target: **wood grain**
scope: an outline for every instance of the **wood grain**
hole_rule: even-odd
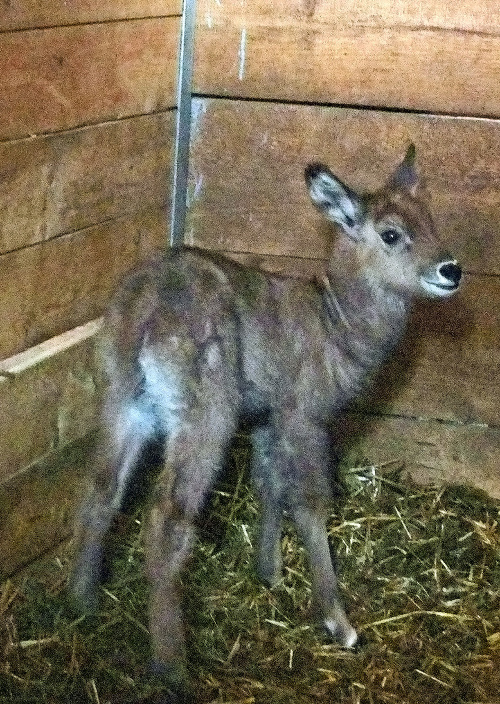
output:
[[[500,12],[498,4],[491,0],[452,5],[434,0],[417,3],[379,1],[375,4],[352,1],[348,3],[314,2],[271,3],[258,0],[242,4],[234,2],[215,3],[210,0],[202,0],[198,5],[198,20],[194,80],[195,92],[212,95],[390,107],[460,114],[500,116],[500,98],[496,89],[500,76],[500,67],[497,60],[500,49]]]
[[[0,144],[0,253],[9,251],[136,211],[163,205],[168,197],[176,115],[170,111],[163,113],[92,126],[58,134]]]
[[[329,26],[392,27],[402,27],[414,29],[442,29],[483,33],[500,34],[500,10],[496,0],[463,0],[459,3],[448,3],[441,0],[421,0],[417,3],[409,3],[405,0],[372,0],[369,4],[363,0],[343,0],[339,3],[328,0],[249,0],[243,2],[232,0],[222,3],[215,0],[197,0],[198,23],[208,26],[230,22],[241,27],[257,24],[264,26],[283,27],[308,22]]]
[[[86,461],[93,448],[91,440],[85,439],[62,451],[54,451],[22,473],[0,486],[0,581],[4,581],[10,574],[29,563],[70,536],[73,530],[75,509],[80,501],[86,469]]]
[[[0,409],[0,419],[2,430],[0,468],[0,484],[56,448],[61,449],[71,442],[83,436],[95,427],[97,418],[98,396],[95,377],[94,356],[94,338],[91,336],[83,339],[68,348],[29,367],[12,378],[1,378]]]
[[[408,144],[413,141],[417,148],[417,164],[430,194],[437,225],[443,239],[469,270],[482,274],[500,274],[500,193],[496,185],[500,179],[500,120],[452,118],[315,106],[208,99],[194,100],[187,241],[211,248],[261,254],[322,258],[326,256],[328,240],[306,192],[302,172],[307,163],[316,160],[328,163],[337,174],[355,188],[372,190],[380,186],[402,157]]]
[[[75,126],[161,110],[175,105],[179,18],[172,17],[53,28],[0,34],[0,54],[2,58],[2,70],[0,74],[0,139],[11,139],[40,133],[67,129]]]
[[[159,248],[164,247],[167,236],[167,211],[162,208],[153,208],[97,225],[1,256],[0,261],[0,297],[2,301],[2,315],[0,319],[0,358],[15,354],[44,340],[99,316],[115,285],[124,272]]]
[[[28,28],[97,22],[109,20],[161,16],[180,15],[182,11],[182,0],[122,0],[118,3],[114,0],[73,0],[69,2],[65,0],[19,0],[15,2],[4,3],[0,17],[0,31]]]
[[[344,439],[345,459],[349,466],[394,462],[404,466],[414,480],[423,483],[445,484],[450,483],[468,484],[479,488],[500,499],[500,471],[498,460],[500,449],[500,429],[470,425],[458,425],[406,418],[372,417],[348,415],[337,426]]]

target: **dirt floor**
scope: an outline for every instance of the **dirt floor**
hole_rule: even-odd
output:
[[[253,566],[259,509],[246,482],[247,447],[235,448],[233,463],[235,483],[220,484],[212,496],[192,561],[184,577],[186,623],[194,704],[316,704],[320,702],[359,704],[500,704],[500,505],[481,493],[462,487],[419,487],[404,479],[397,465],[380,468],[366,464],[343,471],[346,496],[333,511],[328,529],[338,558],[341,585],[347,609],[363,640],[356,652],[333,646],[311,619],[307,558],[290,527],[283,536],[284,571],[281,583],[270,591],[257,582]],[[142,514],[137,509],[119,521],[114,532],[112,571],[102,590],[101,610],[90,618],[76,612],[66,590],[73,548],[68,543],[0,587],[0,702],[95,704],[154,701],[161,689],[148,668],[150,654],[147,621],[148,585],[143,575]]]

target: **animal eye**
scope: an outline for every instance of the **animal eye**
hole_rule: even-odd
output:
[[[388,245],[393,245],[397,243],[401,238],[401,234],[397,230],[389,228],[389,229],[384,230],[379,234],[384,243]]]

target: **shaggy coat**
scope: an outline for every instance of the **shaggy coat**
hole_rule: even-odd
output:
[[[109,306],[102,336],[101,359],[110,381],[103,409],[102,436],[92,488],[79,515],[79,548],[74,581],[75,594],[87,606],[95,603],[100,576],[103,538],[119,508],[144,445],[154,437],[164,441],[165,461],[155,488],[147,538],[147,566],[152,585],[150,626],[156,661],[170,682],[172,702],[185,680],[185,653],[178,577],[192,546],[195,519],[220,469],[229,442],[242,418],[251,423],[255,448],[252,473],[263,507],[258,569],[262,578],[271,585],[281,578],[280,540],[283,510],[293,519],[310,556],[313,593],[322,621],[334,640],[350,648],[358,638],[346,615],[339,596],[324,523],[331,498],[332,461],[329,423],[357,395],[401,338],[412,301],[417,296],[447,297],[458,288],[462,270],[440,246],[428,208],[419,196],[412,147],[385,187],[374,194],[360,195],[341,182],[325,165],[313,164],[306,169],[306,183],[313,202],[339,230],[324,278],[307,282],[250,269],[218,255],[192,249],[175,250],[128,276]]]

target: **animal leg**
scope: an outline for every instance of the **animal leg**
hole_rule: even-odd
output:
[[[338,591],[337,580],[331,557],[327,533],[323,516],[316,511],[306,507],[299,506],[294,509],[292,514],[299,533],[309,555],[312,577],[313,598],[325,626],[332,638],[345,647],[353,647],[357,640],[357,635],[355,630],[349,622],[344,610]]]
[[[281,578],[282,563],[281,548],[282,508],[280,497],[280,485],[275,476],[275,459],[274,454],[275,434],[273,428],[269,426],[257,428],[252,435],[254,441],[252,474],[255,485],[259,494],[261,506],[261,521],[258,554],[258,574],[260,579],[269,586],[275,585]]]
[[[234,424],[230,423],[223,426],[209,418],[213,410],[208,409],[201,417],[182,424],[175,436],[169,439],[166,454],[166,460],[154,493],[154,500],[148,523],[146,550],[148,572],[151,581],[150,628],[153,645],[156,670],[163,673],[165,679],[174,691],[182,691],[186,681],[185,640],[181,609],[180,574],[191,553],[195,533],[194,522],[220,469],[228,442],[232,434]]]
[[[133,408],[111,408],[112,404],[108,404],[106,414],[110,421],[102,430],[98,449],[95,456],[97,466],[88,495],[82,505],[77,518],[76,531],[77,556],[72,579],[72,592],[82,608],[89,610],[96,609],[103,561],[103,542],[113,520],[119,510],[129,481],[144,446],[151,435],[148,427],[135,412]]]
[[[332,458],[331,436],[327,429],[314,423],[300,414],[291,414],[282,420],[279,448],[284,458],[283,481],[286,485],[285,506],[294,521],[309,556],[312,581],[313,600],[323,622],[333,639],[346,647],[351,647],[356,643],[357,635],[347,618],[338,591],[337,579],[332,561],[326,528],[326,519],[327,507],[332,497],[333,476],[334,468]]]

